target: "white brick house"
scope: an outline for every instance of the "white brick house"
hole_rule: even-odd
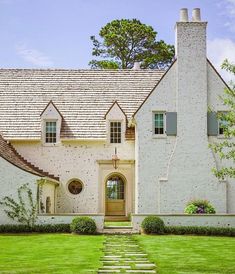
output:
[[[187,11],[181,10],[181,21],[176,23],[175,29],[176,37],[176,59],[167,71],[151,70],[69,70],[0,69],[0,131],[4,139],[8,141],[14,154],[32,168],[30,163],[44,171],[33,173],[30,180],[36,183],[31,185],[37,192],[37,180],[46,180],[44,194],[39,205],[40,213],[125,215],[132,214],[141,215],[148,214],[182,214],[187,202],[194,198],[209,200],[215,207],[217,212],[222,214],[235,213],[235,182],[231,180],[220,181],[212,174],[211,168],[222,165],[207,145],[223,138],[219,131],[219,125],[214,112],[227,111],[218,96],[223,94],[226,84],[206,57],[206,22],[201,22],[199,12],[195,9],[193,20],[187,20]],[[0,160],[1,187],[0,198],[11,193],[15,195],[17,186],[22,182],[27,181],[29,170],[24,171],[21,176],[16,175],[11,178],[5,175],[12,174],[13,165],[17,168],[11,161],[5,162],[4,148],[0,152]],[[208,107],[213,109],[214,113],[208,113]],[[46,204],[49,199],[52,204],[50,208]],[[4,213],[0,207],[0,220]]]

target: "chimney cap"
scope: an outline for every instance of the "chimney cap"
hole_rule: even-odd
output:
[[[141,69],[140,64],[141,66],[141,62],[134,62],[133,70],[140,70]]]
[[[189,21],[188,18],[188,9],[187,8],[184,8],[180,9],[180,22],[188,22]]]
[[[201,15],[200,8],[194,8],[192,12],[192,21],[195,22],[201,22]]]

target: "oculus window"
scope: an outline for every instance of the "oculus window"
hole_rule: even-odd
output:
[[[71,180],[73,181],[69,182],[68,187],[69,192],[72,194],[76,195],[80,193],[81,193],[82,189],[83,189],[83,185],[81,181],[79,180]]]

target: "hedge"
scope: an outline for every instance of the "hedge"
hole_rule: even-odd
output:
[[[43,224],[41,225],[35,225],[33,228],[25,225],[0,225],[0,233],[29,233],[33,232],[42,233],[70,233],[70,224]]]
[[[229,227],[215,227],[195,226],[165,226],[164,232],[166,233],[164,234],[186,235],[184,234],[199,235],[218,236],[235,236],[235,228]]]

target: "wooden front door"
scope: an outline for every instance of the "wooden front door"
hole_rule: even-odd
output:
[[[125,185],[123,179],[118,176],[114,175],[109,178],[106,183],[106,215],[125,215]]]

